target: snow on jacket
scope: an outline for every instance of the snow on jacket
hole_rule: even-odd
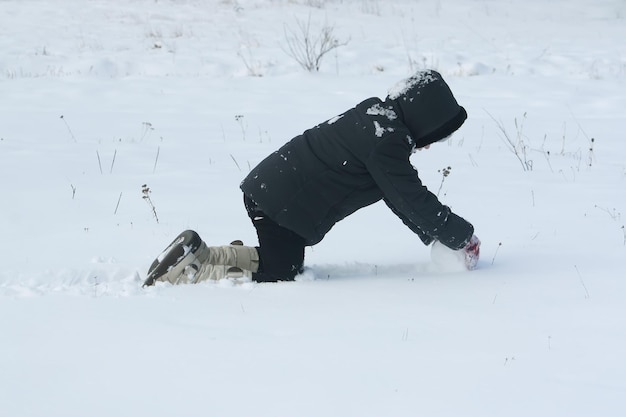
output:
[[[434,71],[421,71],[394,87],[384,102],[377,98],[369,98],[348,111],[304,132],[270,155],[251,171],[241,184],[241,189],[273,221],[305,238],[309,246],[321,241],[334,224],[357,210],[382,199],[401,220],[427,244],[436,240],[453,249],[462,249],[473,235],[473,226],[441,203],[421,182],[409,159],[414,150],[446,137],[458,129],[467,117],[465,110],[459,106],[441,75]]]

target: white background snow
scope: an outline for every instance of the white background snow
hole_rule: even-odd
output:
[[[626,416],[626,218],[626,2],[615,0],[540,1],[450,0],[239,0],[28,1],[5,0],[0,3],[0,411],[2,416],[609,416]],[[236,238],[255,245],[255,232],[245,213],[238,184],[251,167],[292,137],[371,96],[383,97],[397,81],[424,67],[441,71],[470,118],[449,141],[411,157],[424,183],[457,213],[471,221],[482,241],[482,258],[475,272],[456,272],[430,260],[430,251],[382,204],[373,205],[338,224],[322,243],[306,252],[307,271],[297,282],[269,284],[225,282],[140,288],[151,260],[182,230],[193,227],[210,244],[225,244]],[[314,37],[326,23],[343,46],[325,56],[319,72],[309,73],[287,54],[287,36],[309,19]],[[147,184],[159,223],[141,190]],[[519,150],[517,157],[506,140],[507,134]]]

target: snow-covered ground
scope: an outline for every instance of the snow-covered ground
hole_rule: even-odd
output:
[[[84,1],[0,0],[0,377],[0,416],[621,416],[626,415],[626,229],[626,45],[626,4],[619,0],[542,1],[448,0],[182,0]],[[156,255],[183,229],[195,228],[210,245],[240,239],[255,245],[255,232],[245,214],[238,185],[249,169],[291,137],[371,96],[383,97],[397,81],[426,66],[441,71],[470,118],[453,139],[412,157],[423,181],[458,213],[472,222],[483,243],[479,269],[468,274],[431,261],[428,249],[382,204],[374,205],[339,223],[322,243],[307,251],[307,270],[297,282],[269,284],[224,282],[140,288],[147,269]],[[309,21],[311,38],[327,27],[342,46],[325,55],[319,72],[305,72],[289,54],[289,39]],[[159,221],[141,190],[145,183]]]

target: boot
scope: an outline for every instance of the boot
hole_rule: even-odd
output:
[[[201,267],[199,271],[194,277],[192,283],[197,283],[210,280],[216,281],[225,278],[235,279],[244,277],[248,278],[252,278],[252,272],[244,270],[240,268],[226,265],[213,265],[206,263]]]
[[[212,265],[226,265],[238,268],[252,272],[257,272],[259,265],[259,257],[257,249],[254,247],[239,245],[234,245],[233,244],[226,246],[216,246],[208,247],[208,258],[205,262]]]
[[[224,278],[237,278],[246,277],[251,278],[253,272],[257,272],[259,263],[259,257],[256,248],[242,245],[244,243],[237,239],[227,246],[207,247],[208,254],[207,259],[200,268],[193,283],[209,280],[218,280]]]
[[[228,246],[208,247],[195,231],[187,230],[179,235],[152,264],[143,286],[152,286],[156,280],[174,284],[197,283],[202,281],[226,278],[251,277],[251,273],[258,271],[259,257],[256,248],[244,246],[242,241],[234,241]]]
[[[206,245],[195,231],[191,230],[186,230],[176,237],[172,242],[153,262],[148,271],[148,275],[143,285],[144,287],[153,285],[155,281],[162,281],[169,282],[173,284],[183,283],[189,280],[187,274],[194,269],[198,270],[208,256],[208,252]]]

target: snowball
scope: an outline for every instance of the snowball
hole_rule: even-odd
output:
[[[435,241],[432,246],[431,251],[431,260],[436,269],[443,272],[453,272],[466,271],[467,269],[465,263],[465,255],[462,250],[453,250],[447,247],[438,241]]]

